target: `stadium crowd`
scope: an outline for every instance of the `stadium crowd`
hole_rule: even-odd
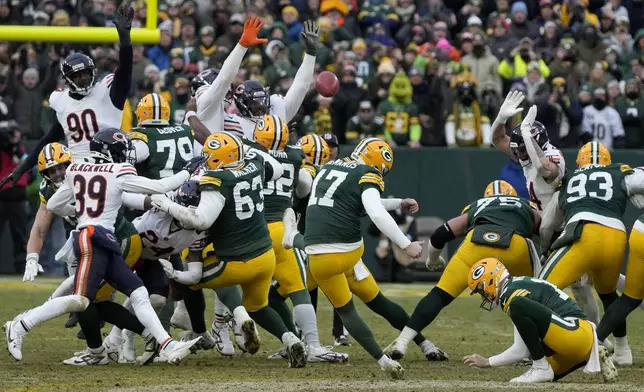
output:
[[[333,98],[324,98],[312,87],[297,117],[290,124],[299,136],[308,133],[335,133],[340,144],[352,144],[369,135],[381,136],[393,146],[477,146],[491,146],[490,124],[508,90],[522,90],[526,95],[525,106],[538,105],[538,120],[545,125],[552,143],[560,148],[577,146],[594,138],[613,148],[643,148],[644,139],[644,0],[364,0],[159,0],[160,43],[154,46],[134,45],[133,83],[121,126],[128,131],[133,125],[132,105],[149,92],[161,93],[170,103],[173,123],[181,124],[191,97],[190,80],[203,69],[221,65],[241,35],[245,18],[258,14],[265,23],[262,35],[270,41],[263,47],[249,51],[234,83],[255,78],[277,93],[288,91],[305,51],[299,37],[306,19],[315,19],[319,25],[322,44],[316,56],[316,73],[327,69],[337,74],[341,91]],[[51,91],[63,86],[58,69],[60,59],[77,50],[92,55],[101,76],[113,71],[118,63],[118,52],[113,45],[14,43],[0,42],[0,123],[1,177],[9,173],[21,159],[29,140],[38,140],[49,127],[53,112],[46,103]],[[84,26],[109,26],[119,3],[115,0],[0,0],[0,23],[21,25]],[[21,274],[30,210],[21,207],[31,195],[37,195],[38,179],[36,174],[12,187],[6,185],[0,192],[0,225],[9,220],[14,246],[15,270]],[[135,26],[145,26],[146,1],[133,1],[136,12]],[[511,125],[518,125],[521,119],[516,117]]]

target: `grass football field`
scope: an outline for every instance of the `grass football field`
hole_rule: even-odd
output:
[[[643,355],[644,329],[644,312],[636,310],[628,320],[629,341],[633,350],[635,365],[629,368],[620,368],[618,383],[604,385],[599,378],[577,371],[558,383],[527,386],[516,386],[506,382],[526,370],[521,365],[497,369],[472,369],[462,364],[461,357],[475,352],[487,356],[501,352],[512,343],[512,328],[509,318],[498,309],[490,313],[479,308],[479,299],[464,295],[453,302],[425,332],[426,336],[449,354],[450,361],[433,363],[426,361],[420,350],[411,346],[407,356],[401,362],[406,370],[406,380],[390,381],[373,360],[355,343],[344,351],[351,353],[348,364],[315,364],[302,369],[289,369],[286,361],[268,361],[265,357],[280,348],[280,342],[261,329],[262,347],[256,356],[242,355],[237,351],[232,359],[223,357],[213,350],[192,355],[180,365],[154,364],[149,366],[115,365],[95,367],[76,367],[63,365],[61,361],[84,348],[84,342],[75,338],[76,329],[64,329],[65,315],[35,328],[26,338],[23,345],[23,362],[15,362],[4,345],[0,357],[0,391],[74,391],[113,391],[117,392],[144,391],[156,392],[169,391],[285,392],[326,391],[483,391],[551,390],[564,391],[644,391]],[[17,277],[0,277],[0,319],[3,323],[20,312],[43,302],[60,282],[55,279],[39,278],[35,284],[23,284]],[[402,305],[409,313],[430,287],[423,284],[405,285],[383,284],[382,289],[385,294]],[[359,303],[359,311],[383,347],[399,334],[384,320]],[[321,296],[318,317],[322,344],[331,344],[331,305]],[[212,295],[208,293],[207,321],[212,319]]]

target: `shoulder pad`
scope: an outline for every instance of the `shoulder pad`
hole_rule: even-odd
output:
[[[199,181],[199,188],[202,190],[217,190],[221,188],[223,183],[223,179],[221,178],[221,174],[223,174],[223,171],[219,172],[215,171],[208,171],[203,175]]]
[[[385,188],[384,180],[380,174],[374,168],[371,172],[371,170],[367,171],[362,175],[358,181],[358,184],[371,183],[377,185],[381,192],[383,192]]]
[[[313,165],[306,163],[305,162],[302,166],[302,168],[306,170],[314,179],[317,174],[318,170],[314,165]]]
[[[141,132],[137,131],[131,131],[127,133],[131,140],[140,140],[146,143],[148,143],[148,136],[145,134]]]
[[[461,211],[461,215],[462,215],[468,212],[470,208],[470,205],[468,205],[464,207]]]
[[[57,111],[58,111],[56,107],[58,103],[58,102],[65,92],[67,90],[59,90],[57,89],[50,94],[49,101],[49,106],[53,109]]]
[[[634,171],[629,165],[625,164],[621,164],[620,167],[621,172],[630,173],[634,172]]]
[[[100,82],[100,84],[105,85],[109,90],[109,87],[110,89],[114,79],[114,75],[112,72],[111,74],[107,74]]]

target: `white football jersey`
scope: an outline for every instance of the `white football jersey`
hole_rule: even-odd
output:
[[[204,247],[207,239],[206,233],[202,231],[184,229],[178,225],[176,220],[171,216],[153,208],[132,222],[141,236],[143,247],[141,257],[146,260],[157,260],[161,258],[167,259],[170,255],[179,253],[187,248],[200,249]]]
[[[224,130],[244,137],[250,140],[254,140],[254,130],[257,122],[248,118],[242,117],[236,114],[226,114],[224,118]],[[284,96],[276,94],[270,96],[270,103],[269,114],[276,115],[283,119],[287,122],[291,120],[286,117],[286,104],[284,100]]]
[[[114,232],[114,225],[122,204],[122,183],[129,176],[138,174],[136,170],[130,163],[105,163],[101,164],[84,162],[74,162],[67,168],[65,180],[73,191],[75,199],[76,217],[78,222],[77,229],[89,226],[101,226]]]
[[[526,186],[530,196],[530,200],[535,203],[540,211],[542,211],[550,201],[566,171],[565,161],[563,155],[560,150],[557,149],[549,144],[548,143],[544,151],[545,156],[549,157],[551,161],[555,162],[559,168],[559,174],[558,178],[549,183],[545,181],[543,177],[539,174],[535,166],[531,163],[522,168],[526,179]]]
[[[582,132],[591,134],[594,140],[602,143],[609,149],[613,147],[613,139],[616,137],[624,137],[625,133],[621,119],[617,111],[609,105],[600,111],[590,104],[583,109]]]
[[[49,103],[50,107],[55,110],[57,118],[64,131],[67,144],[75,161],[81,161],[89,156],[89,143],[95,133],[104,128],[115,128],[120,129],[123,111],[114,106],[110,97],[110,89],[115,75],[111,74],[105,77],[92,88],[89,94],[79,100],[70,97],[68,89],[54,91],[50,96]]]

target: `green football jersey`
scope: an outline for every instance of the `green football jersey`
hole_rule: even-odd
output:
[[[569,317],[581,319],[587,319],[587,317],[574,300],[572,299],[564,292],[551,283],[543,280],[525,276],[523,277],[512,277],[510,281],[503,290],[499,298],[499,303],[504,312],[508,312],[507,311],[512,299],[517,296],[523,296],[541,304],[548,308],[555,314],[561,318],[565,318]]]
[[[340,243],[354,243],[362,240],[360,218],[366,213],[361,198],[362,192],[369,188],[376,188],[381,194],[384,190],[384,181],[380,173],[373,167],[361,164],[351,159],[338,159],[325,164],[321,169],[314,181],[307,209],[306,218],[305,245]]]
[[[272,243],[264,215],[265,206],[263,193],[264,171],[264,161],[262,157],[250,151],[245,155],[243,168],[233,170],[223,170],[207,171],[200,180],[200,191],[217,191],[226,199],[223,209],[209,230],[209,239],[213,244],[217,257],[224,261],[247,261],[256,257],[271,249]]]
[[[181,170],[188,160],[193,157],[193,147],[194,139],[191,128],[186,125],[177,125],[175,126],[154,126],[135,128],[131,130],[128,134],[132,140],[139,140],[144,142],[148,145],[150,156],[144,161],[136,164],[138,175],[154,179],[158,179],[172,176]]]
[[[265,208],[264,214],[267,222],[281,221],[285,210],[293,205],[294,190],[299,177],[299,171],[303,164],[305,155],[300,148],[290,146],[286,146],[285,151],[267,151],[271,156],[281,163],[284,170],[282,177],[274,181],[267,181],[264,188]]]
[[[625,177],[633,173],[631,167],[624,164],[615,163],[606,166],[600,165],[578,169],[563,179],[559,189],[560,193],[558,201],[560,208],[563,212],[566,223],[574,216],[581,213],[592,214],[596,219],[583,219],[601,222],[602,218],[616,219],[621,222],[624,214],[628,198],[624,183]]]
[[[305,232],[306,222],[306,212],[308,203],[310,198],[310,194],[303,198],[295,197],[293,203],[293,208],[296,214],[299,215],[298,226],[298,230],[301,234]],[[306,163],[302,167],[307,170],[314,180],[320,169],[319,167]]]
[[[114,234],[117,238],[120,241],[138,233],[138,232],[132,223],[125,218],[124,213],[125,208],[121,208],[115,222],[115,230]],[[42,203],[46,204],[56,191],[53,186],[47,180],[41,180],[39,196]],[[74,230],[77,224],[77,220],[75,216],[63,217],[64,226],[66,231]]]
[[[520,197],[506,196],[493,196],[480,199],[466,207],[463,212],[468,214],[468,231],[478,224],[490,224],[500,226],[507,229],[512,230],[517,234],[527,238],[532,236],[534,225],[532,207],[529,201]]]

